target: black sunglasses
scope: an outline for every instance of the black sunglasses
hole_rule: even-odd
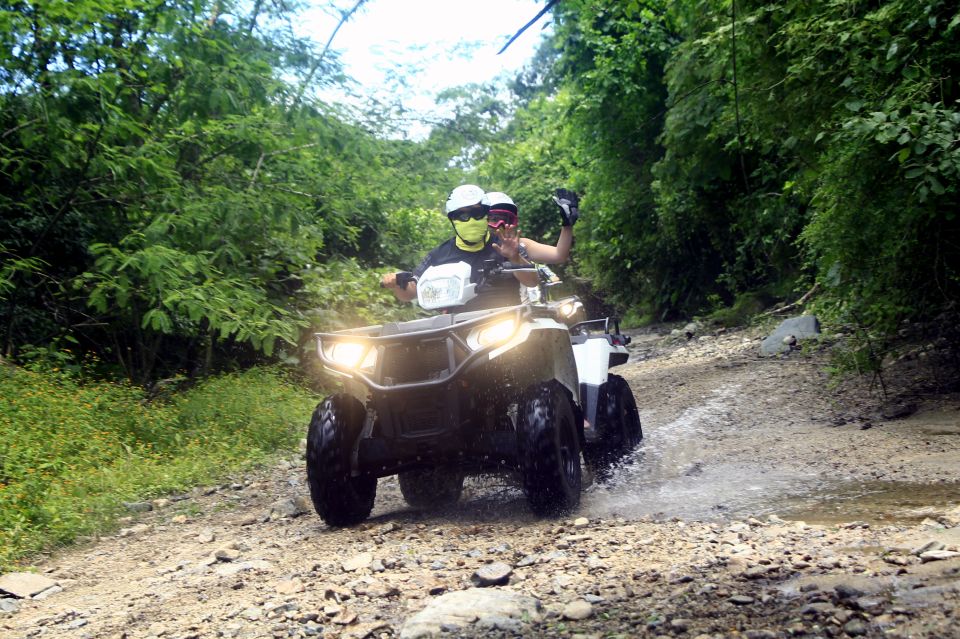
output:
[[[487,209],[482,206],[477,206],[475,207],[471,207],[459,209],[453,212],[448,215],[449,219],[457,221],[465,222],[471,219],[478,220],[487,216]]]

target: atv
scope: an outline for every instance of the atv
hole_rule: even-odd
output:
[[[563,321],[564,304],[547,302],[465,312],[455,310],[482,292],[488,283],[517,269],[491,262],[486,263],[478,283],[471,283],[471,267],[463,262],[429,267],[417,281],[418,302],[423,309],[447,311],[430,317],[315,335],[318,354],[325,368],[343,379],[344,391],[325,398],[312,414],[307,440],[307,477],[315,510],[331,526],[352,526],[368,517],[374,505],[378,478],[397,474],[402,497],[414,508],[433,508],[458,501],[466,475],[509,472],[517,477],[533,513],[544,516],[566,513],[579,505],[582,483],[581,455],[598,470],[608,466],[636,445],[643,436],[632,393],[624,380],[606,370],[627,360],[628,337],[621,334],[617,321],[609,318],[566,325]],[[398,283],[412,280],[411,273],[398,273]]]

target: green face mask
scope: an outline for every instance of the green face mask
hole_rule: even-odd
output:
[[[456,235],[456,244],[459,249],[471,252],[475,252],[482,249],[488,237],[488,229],[486,216],[478,220],[471,219],[467,221],[452,221]]]

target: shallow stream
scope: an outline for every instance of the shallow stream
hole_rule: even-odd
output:
[[[644,418],[645,438],[641,446],[616,469],[608,481],[591,485],[585,492],[579,513],[589,517],[712,519],[723,519],[774,514],[784,518],[824,524],[857,521],[873,523],[914,523],[922,520],[938,507],[960,501],[960,483],[917,484],[892,481],[867,482],[838,479],[824,479],[819,473],[804,473],[778,468],[762,458],[752,460],[746,455],[722,455],[713,450],[712,437],[719,431],[737,429],[731,409],[739,388],[731,386],[717,391],[670,422],[649,426],[650,420]],[[934,415],[916,430],[920,435],[934,436],[960,435],[960,423]]]

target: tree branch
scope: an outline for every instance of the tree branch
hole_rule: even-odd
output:
[[[0,134],[0,139],[4,139],[18,130],[24,128],[41,121],[41,118],[34,118],[34,119],[24,122],[6,131],[1,135]]]
[[[497,55],[501,54],[521,35],[553,7],[559,0],[550,0],[546,6],[532,19],[514,34],[502,48],[498,51]]]
[[[817,283],[800,298],[796,301],[788,305],[770,310],[760,314],[759,317],[765,317],[786,312],[798,307],[803,306],[819,289],[819,283]]]
[[[331,34],[324,48],[317,59],[311,67],[298,92],[295,98],[291,109],[295,109],[300,103],[308,85],[309,85],[320,66],[334,39],[340,29],[367,0],[358,0],[355,4],[349,11],[341,13],[341,18],[336,27]]]

